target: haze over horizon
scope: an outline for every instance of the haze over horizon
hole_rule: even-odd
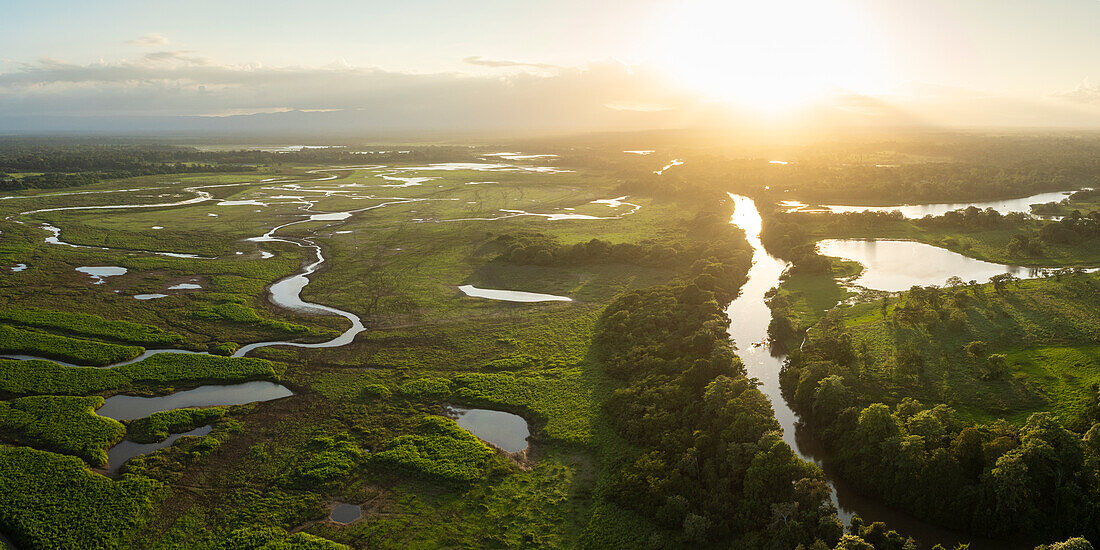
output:
[[[820,3],[798,0],[721,2],[716,0],[611,2],[456,3],[424,1],[385,5],[329,1],[214,4],[205,0],[183,4],[122,2],[104,6],[52,0],[7,6],[0,49],[0,133],[339,132],[377,135],[452,132],[538,133],[696,127],[862,127],[875,126],[1100,128],[1100,49],[1089,48],[1100,12],[1097,0],[921,2],[846,0]]]

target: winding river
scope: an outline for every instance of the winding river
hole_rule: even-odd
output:
[[[729,194],[736,207],[730,222],[743,230],[752,249],[754,261],[739,295],[725,310],[732,321],[728,331],[749,376],[760,380],[760,389],[769,399],[783,432],[783,438],[801,458],[822,467],[832,490],[832,497],[840,518],[846,525],[856,513],[868,522],[884,521],[890,529],[918,540],[924,548],[939,543],[951,549],[959,542],[969,542],[971,550],[1000,550],[1031,549],[1034,545],[1011,541],[994,541],[947,529],[922,521],[902,511],[891,509],[876,499],[859,494],[835,475],[824,460],[825,454],[819,442],[800,425],[798,415],[790,407],[780,392],[779,373],[786,358],[782,352],[769,346],[767,330],[772,317],[764,295],[779,284],[781,275],[788,266],[786,262],[768,254],[760,240],[762,219],[754,201],[748,197]]]
[[[273,346],[290,346],[308,348],[323,348],[344,346],[354,340],[355,336],[365,330],[362,320],[353,313],[328,306],[304,301],[301,297],[301,292],[309,283],[309,276],[321,268],[325,261],[320,245],[309,238],[276,237],[275,233],[288,226],[314,221],[342,221],[350,218],[352,214],[377,208],[420,200],[397,198],[377,205],[345,212],[312,212],[310,202],[304,209],[306,218],[276,226],[262,235],[247,240],[255,242],[283,242],[309,249],[315,260],[304,264],[299,272],[276,281],[267,289],[270,302],[282,308],[308,314],[337,315],[347,319],[351,326],[340,335],[328,341],[313,343],[282,341],[255,342],[241,347],[232,356],[241,357],[258,348]],[[214,199],[205,188],[247,185],[254,182],[189,187],[184,190],[197,194],[193,198],[167,203],[132,205],[125,204],[50,208],[25,211],[8,218],[14,220],[18,216],[55,211],[148,208],[164,208],[191,205]],[[380,164],[310,170],[309,174],[326,174],[314,179],[271,178],[260,182],[282,184],[307,181],[311,182],[332,180],[338,176],[327,172],[362,169],[381,168]],[[203,354],[207,353],[178,349],[151,349],[132,359],[109,365],[105,368],[115,367],[137,362],[161,353],[174,353]],[[77,245],[60,239],[60,229],[44,224],[44,229],[51,233],[45,242],[63,246],[109,250],[113,249]],[[135,251],[159,255],[194,258],[199,256],[167,252],[149,251]],[[49,359],[23,355],[7,357],[19,359]]]

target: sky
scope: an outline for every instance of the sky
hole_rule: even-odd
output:
[[[526,128],[550,131],[620,129],[724,123],[806,120],[848,124],[1100,127],[1100,0],[771,0],[504,1],[500,0],[309,1],[22,1],[0,0],[0,128],[28,129],[37,124],[91,128],[200,117],[300,112],[272,119],[393,131]]]

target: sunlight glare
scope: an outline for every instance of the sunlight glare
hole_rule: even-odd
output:
[[[767,113],[782,112],[808,103],[838,89],[866,93],[880,90],[884,85],[880,49],[876,47],[873,27],[866,16],[845,1],[819,2],[804,0],[727,1],[717,0],[694,0],[677,7],[668,22],[667,29],[654,54],[665,71],[683,87]]]

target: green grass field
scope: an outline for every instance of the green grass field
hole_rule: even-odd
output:
[[[308,250],[291,243],[246,240],[316,213],[353,211],[347,219],[310,221],[285,227],[276,236],[316,241],[328,261],[302,293],[302,299],[359,314],[369,329],[348,346],[328,349],[261,348],[249,359],[163,354],[120,368],[73,368],[42,361],[0,361],[0,393],[21,399],[78,400],[124,392],[159,393],[205,384],[274,379],[296,390],[291,398],[250,406],[161,413],[127,423],[131,440],[150,441],[213,422],[215,432],[130,461],[118,481],[102,479],[47,451],[68,452],[94,461],[91,451],[68,449],[53,439],[84,426],[59,416],[37,415],[45,434],[8,441],[36,448],[2,447],[14,458],[0,469],[14,492],[4,507],[56,506],[63,510],[29,522],[21,513],[0,516],[0,529],[27,546],[65,546],[68,536],[107,541],[130,533],[134,547],[218,548],[231,536],[281,541],[296,529],[353,547],[576,545],[586,530],[601,459],[625,447],[604,425],[599,405],[616,384],[602,375],[591,355],[594,325],[603,307],[621,292],[666,282],[689,271],[690,265],[653,266],[607,263],[561,266],[520,265],[498,260],[497,236],[521,232],[541,232],[567,245],[597,238],[611,243],[680,242],[698,204],[629,197],[639,208],[592,203],[620,196],[620,179],[600,172],[338,171],[336,180],[261,183],[279,173],[314,180],[305,167],[288,166],[254,173],[144,177],[89,185],[79,191],[124,191],[90,195],[28,191],[25,198],[0,202],[0,217],[34,209],[113,204],[155,204],[192,198],[191,186],[242,184],[205,188],[214,199],[179,207],[46,211],[18,217],[24,224],[1,220],[0,262],[28,264],[26,270],[0,274],[0,323],[45,340],[19,353],[106,363],[102,355],[125,344],[204,351],[227,345],[279,339],[324,340],[347,328],[344,318],[284,310],[269,303],[265,288],[313,259]],[[442,402],[516,412],[528,420],[534,444],[524,465],[500,456],[458,427],[430,430],[416,419],[440,414]],[[458,285],[569,295],[573,302],[523,304],[466,297]],[[89,534],[61,535],[53,523],[105,499],[129,511],[109,519],[90,515]],[[80,502],[67,502],[64,487],[27,474],[30,463],[47,463],[85,490]],[[323,520],[329,502],[364,502],[365,519],[342,528]],[[108,265],[129,270],[96,285],[75,267]],[[61,239],[87,248],[50,245],[39,222],[61,228]],[[378,176],[434,178],[408,188]],[[158,256],[144,251],[196,254],[210,259]],[[443,393],[416,382],[423,379],[442,380]],[[564,213],[608,219],[547,219]],[[144,302],[132,297],[153,292],[169,295]],[[82,356],[69,350],[73,342],[89,342]],[[184,282],[201,288],[168,289]]]
[[[838,309],[839,317],[859,357],[858,378],[860,395],[869,401],[894,403],[907,396],[928,403],[948,403],[967,419],[985,423],[1001,417],[1020,423],[1035,411],[1050,411],[1066,423],[1077,422],[1092,384],[1100,382],[1095,353],[1100,343],[1100,292],[1100,280],[1089,274],[1058,279],[1025,280],[998,293],[991,284],[950,291],[964,294],[964,307],[942,306],[941,315],[909,320],[898,317],[899,307],[909,302],[907,296],[888,298],[887,315],[883,317],[881,300]],[[1008,373],[990,378],[981,368],[990,354],[1004,354],[1008,360]],[[967,353],[964,347],[975,340],[986,344],[979,357]],[[915,362],[905,362],[899,349],[916,356]],[[821,337],[817,326],[809,330],[810,338]]]

